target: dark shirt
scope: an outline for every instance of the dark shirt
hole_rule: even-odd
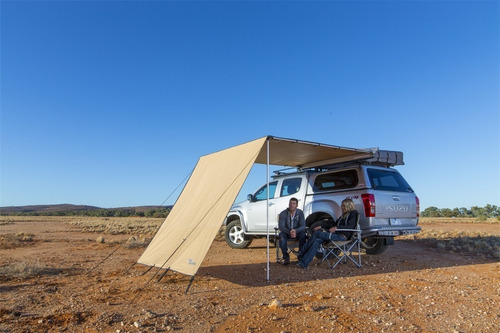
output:
[[[292,221],[290,212],[287,208],[280,213],[279,218],[279,230],[286,233],[290,235],[290,230],[295,229],[297,233],[304,232],[305,230],[305,219],[303,211],[299,209],[296,209],[295,214]]]

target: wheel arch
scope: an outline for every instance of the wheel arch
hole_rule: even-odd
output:
[[[235,220],[240,220],[240,224],[244,232],[248,231],[247,230],[246,224],[244,218],[243,219],[243,214],[239,211],[230,211],[225,220],[224,221],[223,225],[227,226],[230,223]]]
[[[326,212],[316,212],[311,214],[306,218],[306,226],[308,227],[314,223],[314,222],[325,219],[331,219],[335,218],[328,213]]]
[[[317,220],[322,219],[321,216],[326,216],[327,218],[331,218],[335,219],[341,215],[341,207],[339,202],[333,198],[317,198],[308,203],[304,209],[305,212],[310,212],[306,220],[306,225],[308,226]]]

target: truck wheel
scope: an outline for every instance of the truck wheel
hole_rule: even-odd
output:
[[[251,236],[245,235],[241,226],[240,219],[231,221],[226,227],[225,232],[225,239],[227,244],[232,248],[241,249],[245,248],[249,246],[253,239]]]
[[[386,250],[387,246],[383,237],[369,237],[367,238],[363,238],[361,243],[361,247],[365,249],[367,254],[372,255],[377,255],[382,253]]]

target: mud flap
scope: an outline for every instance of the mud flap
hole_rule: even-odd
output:
[[[385,237],[384,241],[385,245],[394,245],[394,237]]]

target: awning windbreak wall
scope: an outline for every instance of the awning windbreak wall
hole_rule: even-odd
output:
[[[225,150],[201,157],[180,196],[163,224],[147,248],[138,261],[142,264],[170,269],[191,276],[195,275],[224,220],[224,219],[240,190],[267,138],[265,137],[260,139]]]

